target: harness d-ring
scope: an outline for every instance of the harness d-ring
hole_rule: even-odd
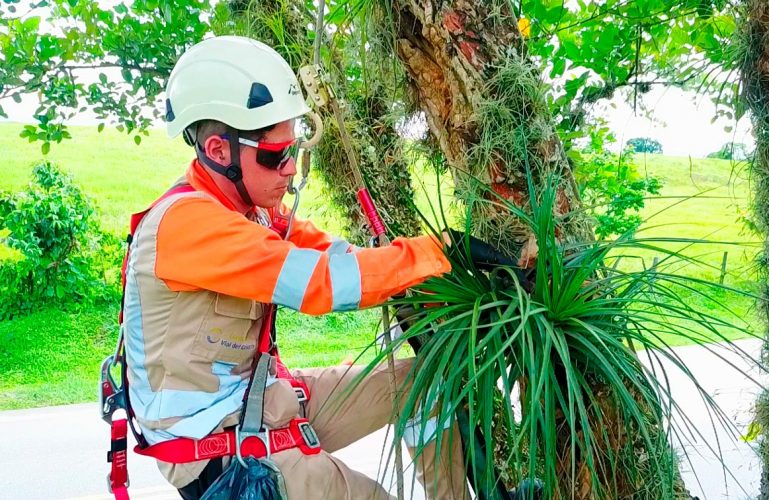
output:
[[[245,440],[253,437],[263,441],[265,448],[265,455],[263,458],[268,459],[271,457],[271,453],[269,441],[269,429],[267,428],[262,432],[257,433],[245,432],[240,429],[240,425],[235,427],[236,452],[235,454],[237,459],[244,468],[248,467],[243,457],[242,450],[242,445]]]

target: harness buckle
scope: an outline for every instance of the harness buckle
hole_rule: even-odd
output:
[[[305,421],[298,424],[298,428],[306,445],[310,448],[316,449],[320,447],[320,442],[318,437],[315,431],[309,422]]]
[[[304,387],[293,387],[293,388],[295,392],[299,403],[302,404],[306,403],[309,399],[309,397],[307,391]]]
[[[110,424],[112,423],[114,412],[121,409],[125,410],[125,395],[122,387],[118,386],[111,374],[111,368],[118,365],[115,362],[115,356],[111,355],[104,359],[101,366],[100,375],[100,406],[101,418],[106,422]]]
[[[262,441],[265,447],[266,452],[265,459],[269,459],[271,455],[269,436],[269,429],[265,428],[264,432],[256,432],[258,433],[242,431],[239,426],[235,426],[235,439],[236,443],[235,454],[237,459],[244,468],[248,468],[241,451],[242,443],[247,439],[253,437]]]
[[[109,494],[110,493],[114,493],[112,485],[111,476],[110,478],[111,474],[109,472],[106,477],[107,486]],[[130,486],[130,478],[126,478],[125,487],[125,488],[129,488]]]

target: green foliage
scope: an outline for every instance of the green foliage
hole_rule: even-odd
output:
[[[103,122],[115,122],[121,130],[134,135],[137,145],[152,122],[160,118],[162,108],[156,102],[174,63],[185,47],[202,39],[210,29],[209,24],[214,9],[209,2],[200,0],[163,1],[143,0],[119,4],[109,7],[95,1],[52,0],[24,6],[25,12],[19,12],[16,4],[3,2],[0,7],[0,99],[9,98],[20,103],[23,94],[36,93],[40,98],[40,105],[33,114],[37,124],[23,127],[22,135],[31,141],[41,141],[42,154],[47,154],[52,144],[70,137],[64,121],[88,109]],[[84,67],[100,71],[96,82],[86,82],[79,73]],[[51,28],[41,29],[42,21]],[[0,117],[5,115],[0,105]]]
[[[633,138],[627,141],[626,146],[636,153],[663,154],[663,149],[659,141],[646,137],[641,138]]]
[[[598,152],[581,155],[576,163],[574,173],[583,203],[595,221],[595,233],[600,238],[634,232],[643,221],[639,211],[644,208],[647,196],[659,194],[663,182],[654,176],[640,176],[632,154],[615,155],[603,150]]]
[[[748,295],[734,289],[683,275],[681,269],[701,263],[667,248],[668,243],[696,243],[686,238],[636,238],[627,233],[616,240],[564,246],[557,236],[562,219],[554,215],[558,186],[553,181],[532,200],[533,215],[503,200],[497,201],[532,228],[540,251],[531,285],[524,285],[512,269],[500,267],[488,274],[476,270],[468,255],[452,262],[452,273],[415,287],[413,295],[393,302],[397,305],[407,304],[417,311],[404,335],[393,344],[393,350],[413,338],[426,338],[410,376],[411,390],[402,396],[404,409],[395,427],[396,438],[402,436],[412,414],[423,424],[437,413],[438,429],[461,413],[479,433],[483,447],[469,447],[466,459],[474,471],[475,491],[493,492],[501,479],[509,486],[524,477],[541,477],[549,497],[566,498],[578,490],[587,498],[609,499],[620,498],[654,499],[683,497],[678,484],[677,461],[670,451],[669,440],[701,435],[686,423],[670,393],[669,381],[675,371],[692,382],[713,416],[714,425],[734,426],[671,348],[668,339],[685,339],[696,344],[718,341],[729,351],[748,356],[726,336],[730,330],[753,336],[750,323],[732,311],[723,297]],[[631,270],[616,262],[648,249],[663,257],[655,270]],[[500,449],[514,476],[504,479],[489,464]],[[495,436],[500,433],[509,437],[501,449]],[[641,363],[635,349],[642,349],[649,363]],[[368,369],[383,361],[385,352],[375,358]],[[445,438],[438,437],[437,446],[446,446]],[[720,460],[716,445],[709,449]]]
[[[753,152],[750,151],[747,145],[743,143],[727,142],[718,151],[708,154],[707,157],[719,159],[740,161],[751,160],[753,156]]]
[[[109,7],[94,0],[77,1],[55,0],[21,13],[15,3],[0,3],[0,116],[4,116],[1,104],[7,98],[19,101],[24,94],[37,93],[42,103],[34,113],[37,123],[22,133],[31,141],[41,141],[44,152],[68,135],[63,121],[89,108],[105,123],[114,122],[139,143],[149,124],[160,118],[163,107],[156,101],[174,62],[184,49],[209,34],[251,33],[284,47],[285,55],[293,65],[307,61],[306,45],[314,36],[311,30],[297,31],[290,18],[313,18],[315,1],[287,0],[214,2],[203,0],[125,2]],[[720,102],[732,105],[737,93],[736,82],[722,78],[737,64],[733,41],[736,28],[734,4],[723,0],[648,0],[563,3],[537,0],[525,0],[515,5],[516,15],[528,18],[531,27],[526,51],[553,80],[550,102],[552,113],[560,118],[558,127],[566,142],[589,135],[589,128],[601,128],[601,121],[589,116],[593,104],[627,88],[631,99],[657,85],[699,86]],[[370,12],[371,0],[343,0],[332,2],[325,18],[335,36],[329,38],[336,48],[350,46],[342,68],[351,84],[359,83],[368,69],[360,48],[346,42],[360,36],[360,26],[349,21],[356,14]],[[101,72],[97,82],[85,82],[79,72],[84,68],[93,68]],[[726,106],[717,112],[734,117],[735,106]],[[40,29],[44,23],[53,29]]]
[[[737,108],[738,86],[736,79],[731,77],[739,58],[734,44],[738,8],[735,3],[722,0],[610,0],[599,2],[584,1],[567,3],[537,0],[523,0],[517,13],[530,22],[528,52],[542,67],[553,83],[551,91],[553,113],[560,118],[559,129],[567,143],[576,138],[589,136],[591,128],[602,128],[601,119],[591,115],[593,104],[621,93],[637,108],[642,105],[638,98],[655,86],[672,86],[692,88],[708,94],[717,102],[725,105],[717,110],[718,114],[734,119]]]
[[[115,237],[100,230],[95,220],[95,212],[92,203],[70,177],[48,162],[42,162],[33,169],[33,179],[24,191],[0,196],[0,230],[7,232],[3,243],[20,253],[21,258],[0,261],[0,317],[10,317],[25,313],[46,302],[73,303],[114,297],[116,289],[122,243]]]

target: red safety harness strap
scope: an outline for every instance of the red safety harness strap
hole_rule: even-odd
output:
[[[137,446],[134,450],[137,454],[152,457],[161,461],[178,464],[235,455],[237,443],[234,430],[211,434],[200,440],[185,438],[178,438],[153,445],[142,449]],[[260,458],[292,448],[299,448],[303,454],[310,455],[319,453],[321,449],[317,437],[306,419],[297,418],[291,421],[287,428],[270,430],[264,434],[264,438],[260,437],[248,437],[242,442],[241,455]],[[269,443],[268,451],[265,441]]]
[[[111,471],[108,477],[108,482],[110,490],[118,500],[129,500],[127,489],[128,485],[127,456],[127,419],[117,419],[112,421],[111,430],[111,449],[108,453],[107,459],[111,464]]]

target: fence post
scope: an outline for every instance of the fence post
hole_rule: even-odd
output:
[[[654,256],[651,266],[649,269],[650,273],[649,282],[649,292],[654,292],[654,284],[656,280],[657,267],[659,263],[660,259],[658,256]]]
[[[720,284],[723,285],[725,280],[725,276],[727,271],[727,267],[728,251],[725,251],[723,255],[721,267],[721,271],[719,281]]]

